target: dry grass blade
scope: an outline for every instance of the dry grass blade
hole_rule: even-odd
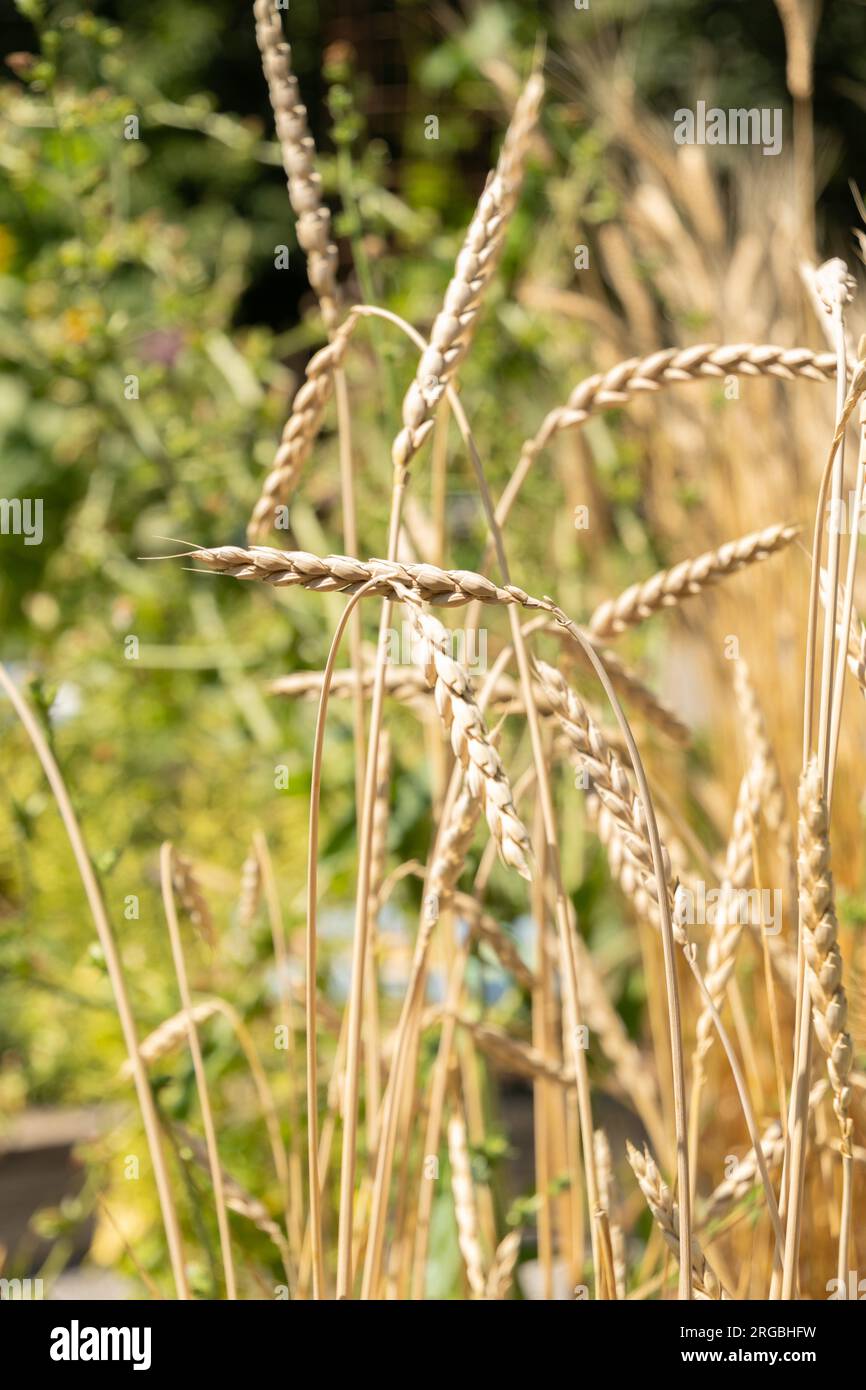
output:
[[[609,639],[642,622],[661,609],[672,607],[750,565],[768,558],[789,545],[799,533],[799,527],[775,524],[682,562],[671,568],[660,571],[648,580],[632,585],[619,596],[600,605],[590,619],[589,631],[600,640]]]
[[[678,1207],[654,1160],[647,1149],[642,1155],[632,1144],[627,1143],[628,1160],[655,1220],[668,1246],[676,1257],[679,1252],[679,1224]],[[691,1251],[693,1288],[699,1297],[709,1300],[729,1299],[730,1295],[726,1292],[705,1257],[697,1239],[693,1236]]]

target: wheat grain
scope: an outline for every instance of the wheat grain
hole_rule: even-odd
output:
[[[657,886],[649,840],[646,834],[643,808],[633,789],[628,775],[611,750],[601,730],[589,714],[585,706],[558,671],[539,660],[535,668],[578,767],[587,777],[588,785],[612,816],[619,834],[623,855],[637,874],[637,884],[658,912]],[[668,880],[670,876],[669,859],[663,851]]]
[[[602,603],[593,614],[589,623],[589,631],[600,640],[609,639],[642,622],[661,609],[675,606],[749,565],[762,561],[788,546],[799,533],[799,527],[775,524],[682,562],[669,569],[661,570],[648,580],[632,585],[616,598]]]

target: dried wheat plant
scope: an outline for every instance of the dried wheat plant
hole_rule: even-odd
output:
[[[289,882],[261,831],[235,848],[230,922],[246,943],[268,924],[276,983],[266,1024],[284,1035],[286,1057],[272,1067],[220,974],[221,916],[205,897],[195,861],[163,846],[160,877],[180,1007],[139,1042],[120,960],[67,792],[37,722],[17,693],[11,696],[58,800],[106,956],[152,1156],[177,1296],[187,1298],[186,1253],[147,1073],[191,1059],[202,1134],[168,1128],[183,1162],[194,1165],[218,1233],[225,1297],[254,1297],[269,1277],[245,1267],[231,1212],[259,1231],[293,1299],[423,1298],[431,1291],[432,1241],[450,1233],[461,1295],[475,1301],[553,1294],[602,1300],[820,1297],[866,1255],[855,1164],[863,1131],[862,1041],[846,1008],[851,933],[830,871],[831,839],[844,893],[857,892],[859,859],[846,871],[862,777],[853,753],[864,690],[864,629],[856,610],[856,528],[846,554],[829,505],[845,500],[845,435],[853,437],[866,369],[849,351],[852,281],[844,264],[828,261],[811,280],[830,350],[782,343],[805,305],[796,263],[764,265],[766,235],[728,249],[720,192],[697,150],[690,165],[642,137],[629,95],[585,77],[613,132],[625,210],[598,237],[604,273],[579,305],[536,274],[518,288],[524,306],[564,304],[599,327],[596,359],[563,404],[539,396],[535,433],[504,440],[513,461],[500,497],[493,498],[471,387],[457,391],[545,120],[540,67],[520,86],[495,165],[482,188],[439,310],[425,335],[384,307],[348,303],[337,281],[338,247],[278,7],[255,0],[253,17],[297,230],[322,329],[248,522],[246,544],[193,545],[183,553],[196,572],[247,582],[242,597],[284,628],[302,608],[323,637],[319,669],[269,672],[269,690],[307,733],[311,751],[306,885]],[[554,543],[544,581],[511,572],[509,553],[550,452],[561,466],[543,487],[572,489],[578,464],[593,473],[588,437],[609,411],[654,460],[642,506],[664,544],[623,574],[588,538],[586,582],[559,574]],[[355,487],[381,491],[382,477],[355,476],[352,396],[345,369],[360,350],[361,321],[413,342],[399,418],[390,421],[389,529],[365,559],[356,540]],[[215,1027],[228,1035],[268,1139],[276,1197],[249,1194],[231,1176],[211,1097],[223,1081],[200,1040]],[[454,417],[488,531],[474,569],[452,563],[453,539],[425,513],[425,443],[449,483],[448,419]],[[321,426],[334,403],[342,511],[333,555],[263,544],[315,469],[334,461]],[[352,752],[354,879],[348,886],[322,871],[323,768],[338,721]],[[507,1203],[489,1154],[513,1087],[532,1109],[521,1200]],[[325,901],[355,894],[346,1002],[330,997],[323,968]],[[812,29],[800,5],[779,3],[790,45],[789,79],[802,120],[811,95]],[[734,342],[677,342],[632,267],[658,264],[656,289],[683,322],[698,311]],[[429,840],[395,863],[399,828],[423,799]],[[732,381],[744,395],[724,422],[701,395]],[[454,639],[489,636],[485,669],[470,670]],[[412,638],[411,660],[391,658],[395,611]],[[196,936],[207,942],[210,975],[187,973]],[[582,889],[598,880],[601,926],[582,910]],[[859,521],[866,470],[862,414],[854,520]],[[690,513],[683,497],[700,459],[701,506]],[[640,980],[642,1012],[626,1008],[624,979]],[[799,784],[798,858],[789,819]]]

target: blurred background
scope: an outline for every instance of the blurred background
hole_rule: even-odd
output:
[[[264,828],[277,867],[292,960],[300,953],[313,706],[272,697],[270,679],[322,665],[338,604],[293,591],[280,599],[144,558],[177,550],[176,542],[239,543],[307,358],[325,340],[297,247],[249,7],[236,0],[160,0],[96,5],[4,0],[0,121],[0,443],[4,496],[44,498],[43,544],[0,536],[2,659],[36,704],[79,811],[121,945],[142,1033],[177,1009],[157,880],[158,844],[169,837],[192,859],[211,906],[218,945],[191,944],[196,989],[224,991],[267,1047],[276,990],[267,921],[239,919],[238,880],[254,830]],[[465,228],[537,45],[546,43],[547,102],[524,193],[460,386],[497,494],[526,439],[583,376],[653,348],[705,341],[824,345],[796,271],[801,258],[843,255],[855,269],[863,227],[850,180],[861,175],[866,76],[866,9],[857,0],[824,4],[814,50],[796,66],[775,4],[616,0],[582,11],[569,4],[292,1],[284,20],[333,209],[347,296],[388,306],[424,331],[436,313]],[[105,970],[52,797],[5,701],[0,819],[0,1235],[8,1272],[59,1275],[85,1254],[141,1293],[145,1275],[165,1284],[164,1255],[150,1183],[124,1181],[124,1161],[140,1144]],[[531,476],[508,531],[514,578],[584,617],[601,597],[690,553],[777,520],[804,520],[833,409],[826,388],[744,382],[748,414],[705,383],[594,422],[562,440]],[[724,834],[738,778],[721,639],[737,631],[757,668],[781,753],[796,748],[800,645],[796,621],[759,625],[807,575],[795,550],[719,598],[634,636],[628,652],[695,730],[689,750],[656,749],[654,767],[663,786],[693,778],[692,818],[712,848]],[[392,439],[415,358],[401,336],[379,324],[362,331],[350,361],[362,554],[383,553]],[[325,773],[322,849],[323,989],[342,1004],[355,865],[351,714],[335,709]],[[569,886],[622,1016],[637,1039],[645,1029],[642,969],[616,931],[624,910],[597,849],[574,827]],[[267,1200],[265,1146],[230,1030],[217,1021],[207,1034],[207,1062],[220,1107],[226,1167]],[[777,159],[753,149],[678,149],[671,140],[672,112],[701,98],[722,106],[781,106],[786,140]],[[401,786],[391,808],[389,866],[426,855],[431,823],[429,742],[415,738],[411,711],[394,711]],[[292,509],[289,545],[321,553],[340,548],[336,437],[329,418]],[[485,531],[468,464],[454,436],[446,505],[449,564],[480,565]],[[532,1173],[498,1179],[515,1157],[501,1107],[474,1153],[478,1175],[531,1227]],[[839,827],[849,923],[861,921],[859,736],[844,755],[839,781],[856,808]],[[418,888],[407,880],[383,920],[383,968],[397,991],[405,976]],[[198,1209],[195,1167],[185,1165],[184,1219],[198,1242],[197,1291],[214,1288],[214,1234]],[[184,1054],[155,1076],[159,1106],[182,1127],[194,1106],[191,1064]],[[445,1210],[434,1243],[434,1292],[452,1293],[459,1261]],[[490,881],[493,909],[519,936],[525,904],[499,869]],[[423,555],[430,471],[419,468],[407,521],[412,544]],[[476,987],[495,1003],[503,982],[480,960]],[[572,511],[588,502],[594,522],[576,544]],[[249,1247],[265,1267],[274,1255],[253,1228]]]

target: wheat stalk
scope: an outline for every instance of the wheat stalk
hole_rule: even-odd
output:
[[[659,572],[649,579],[631,586],[615,599],[605,601],[594,612],[589,623],[589,631],[600,640],[609,639],[638,624],[664,608],[672,607],[750,565],[768,558],[789,545],[799,533],[799,527],[776,524],[725,544]]]
[[[652,1214],[667,1244],[676,1257],[679,1253],[679,1218],[678,1207],[654,1160],[646,1148],[642,1154],[627,1140],[627,1154],[629,1162]],[[692,1237],[691,1247],[691,1271],[694,1290],[701,1297],[708,1300],[727,1300],[730,1296],[723,1288],[707,1260],[696,1237]]]

